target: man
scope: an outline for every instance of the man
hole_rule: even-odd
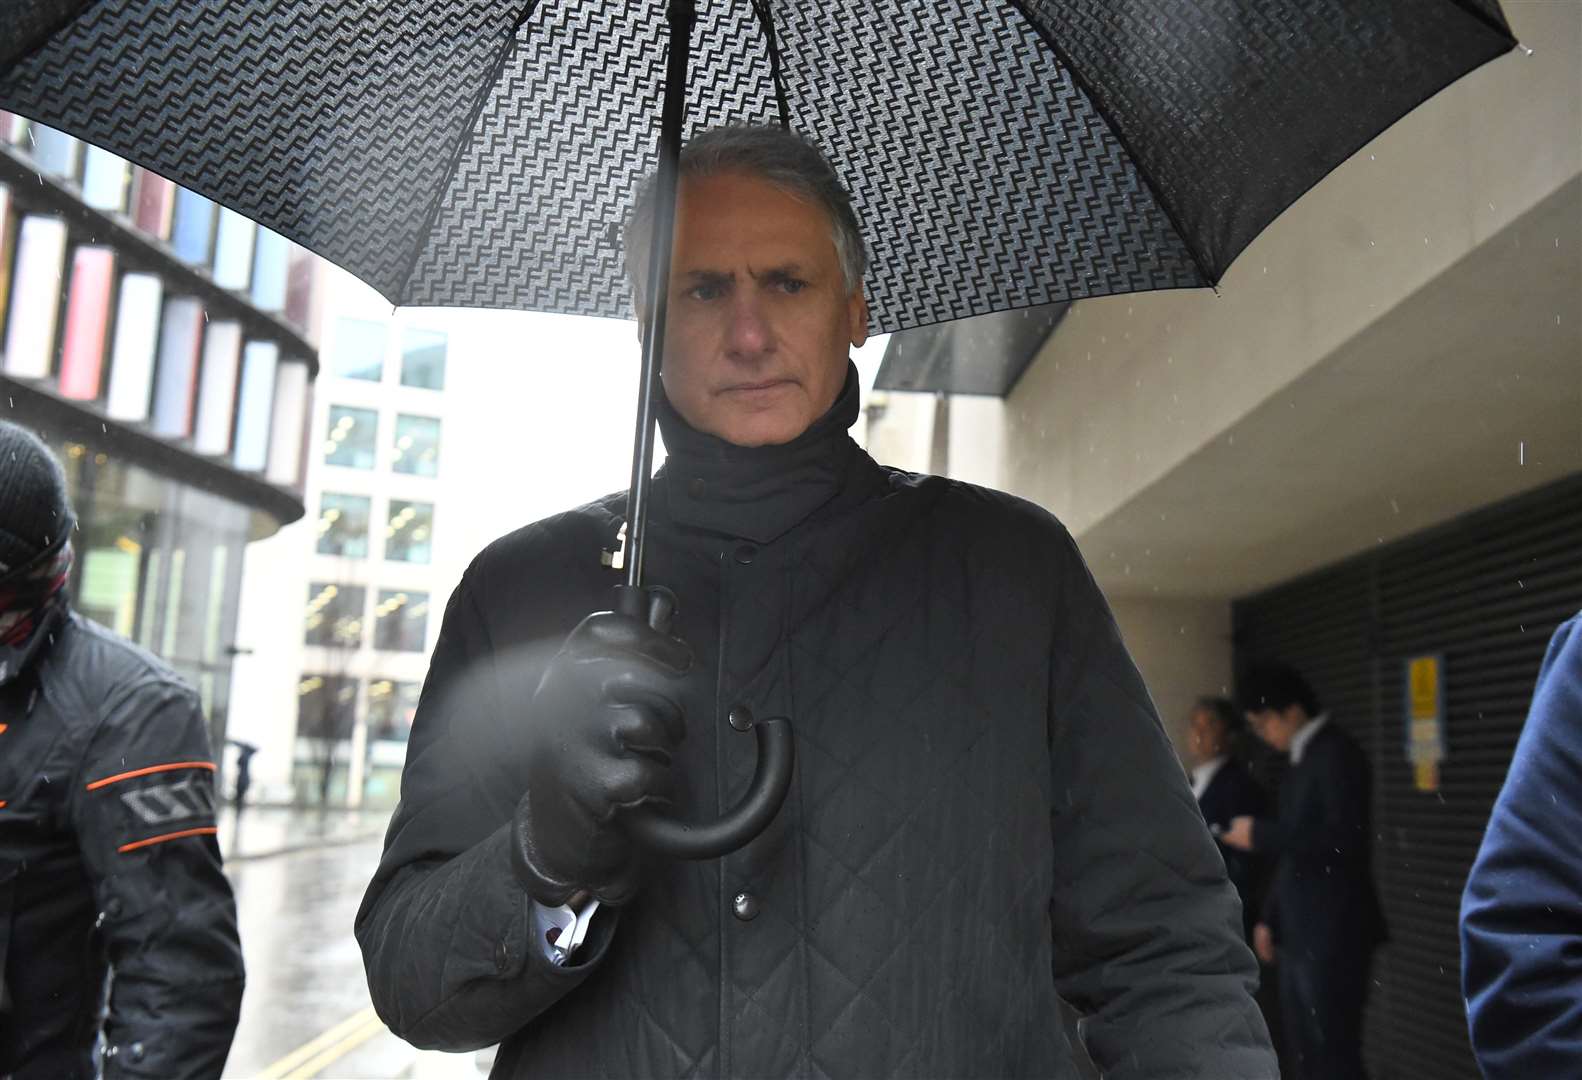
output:
[[[1485,1077],[1496,1080],[1573,1075],[1582,1059],[1582,618],[1579,614],[1562,625],[1551,639],[1515,755],[1466,885],[1462,903],[1462,974],[1472,1047]]]
[[[1267,807],[1264,793],[1244,764],[1232,756],[1232,737],[1241,725],[1233,703],[1223,697],[1203,697],[1196,702],[1188,722],[1188,751],[1192,762],[1190,782],[1204,820],[1215,835],[1221,835],[1237,816],[1261,816]],[[1228,876],[1241,901],[1244,934],[1250,940],[1255,918],[1260,859],[1240,849],[1223,850]]]
[[[1278,858],[1261,923],[1254,927],[1255,948],[1263,962],[1278,965],[1283,1036],[1303,1080],[1348,1080],[1367,1076],[1361,1053],[1362,1019],[1372,952],[1384,938],[1384,925],[1371,870],[1370,768],[1363,749],[1323,711],[1310,685],[1292,668],[1272,663],[1252,669],[1242,684],[1243,709],[1256,735],[1276,750],[1289,753],[1291,766],[1279,789],[1277,819],[1237,816],[1220,839],[1230,848]]]
[[[213,771],[206,728],[196,694],[157,659],[70,611],[67,598],[74,523],[60,466],[40,440],[16,425],[0,421],[0,972],[0,1075],[21,1080],[219,1077],[238,1017],[244,977],[234,907],[215,838]]]
[[[1236,930],[1233,892],[1114,622],[1066,532],[1042,510],[994,492],[877,467],[845,434],[860,412],[850,349],[866,339],[863,248],[848,197],[825,160],[806,142],[773,128],[725,128],[697,137],[683,151],[660,421],[668,453],[652,502],[646,576],[675,592],[651,594],[649,622],[594,609],[609,606],[625,496],[612,496],[506,536],[477,557],[450,601],[414,723],[399,807],[356,925],[377,1010],[390,1028],[420,1046],[465,1049],[503,1040],[495,1076],[1070,1076],[1074,1067],[1056,995],[1083,1012],[1087,1048],[1109,1077],[1272,1077],[1274,1061],[1250,991],[1256,969]],[[628,807],[657,805],[684,821],[710,821],[735,804],[753,772],[752,718],[791,718],[797,767],[786,803],[762,835],[722,860],[683,862],[640,857],[621,826]],[[653,205],[645,192],[627,228],[628,269],[645,267]]]

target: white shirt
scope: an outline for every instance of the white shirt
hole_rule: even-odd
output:
[[[1222,754],[1191,768],[1191,780],[1194,797],[1200,800],[1212,780],[1219,770],[1228,760],[1228,755]]]
[[[1314,735],[1327,723],[1329,718],[1328,713],[1324,712],[1313,718],[1296,732],[1293,737],[1290,749],[1290,761],[1293,766],[1300,764],[1306,748]]]

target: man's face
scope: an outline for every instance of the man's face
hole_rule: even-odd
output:
[[[1260,739],[1277,751],[1288,752],[1295,734],[1306,721],[1306,714],[1297,706],[1291,706],[1284,710],[1266,709],[1245,712],[1250,727]]]
[[[868,310],[861,288],[848,295],[826,212],[754,176],[731,173],[685,179],[679,189],[662,383],[671,405],[695,428],[741,446],[780,444],[796,438],[832,406],[844,383],[849,348],[865,342]]]
[[[1188,750],[1195,762],[1200,764],[1208,761],[1225,752],[1226,740],[1224,729],[1219,719],[1212,711],[1205,709],[1195,709],[1189,719],[1188,734]]]

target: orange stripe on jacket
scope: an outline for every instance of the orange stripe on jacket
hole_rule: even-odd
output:
[[[206,769],[215,772],[216,766],[213,762],[195,761],[161,764],[118,774],[86,784],[86,790],[91,791],[122,781],[160,772],[185,769]]]
[[[125,853],[148,846],[171,840],[198,835],[217,835],[217,827],[199,827],[170,833],[123,845],[118,848],[118,853]]]

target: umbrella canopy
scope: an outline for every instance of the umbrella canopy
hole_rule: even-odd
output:
[[[873,256],[867,283],[875,333],[1107,293],[1211,285],[1263,227],[1339,162],[1426,97],[1515,44],[1495,0],[998,0],[942,4],[878,0],[704,0],[698,10],[686,130],[739,121],[788,123],[820,144],[850,189]],[[639,178],[653,168],[665,64],[665,2],[593,3],[582,0],[396,0],[375,5],[268,0],[33,0],[0,8],[0,105],[115,151],[247,215],[355,273],[394,303],[515,308],[630,317],[618,232]]]
[[[628,524],[627,585],[617,588],[615,608],[639,618],[648,606],[641,582],[657,374],[662,362],[676,161],[685,127],[777,121],[815,139],[846,183],[872,253],[866,284],[873,329],[880,332],[1104,294],[1211,284],[1269,221],[1354,150],[1449,81],[1515,45],[1495,0],[1001,0],[934,5],[898,0],[652,0],[600,3],[583,0],[395,0],[379,4],[317,4],[292,0],[23,0],[0,9],[0,106],[98,144],[239,211],[353,272],[397,304],[489,306],[611,316],[630,313],[619,235],[641,176],[660,164],[655,231]],[[739,847],[774,816],[789,787],[795,752],[788,721],[755,723],[759,768],[746,796],[723,820],[699,828],[642,807],[625,818],[646,846],[688,858],[710,857]]]

